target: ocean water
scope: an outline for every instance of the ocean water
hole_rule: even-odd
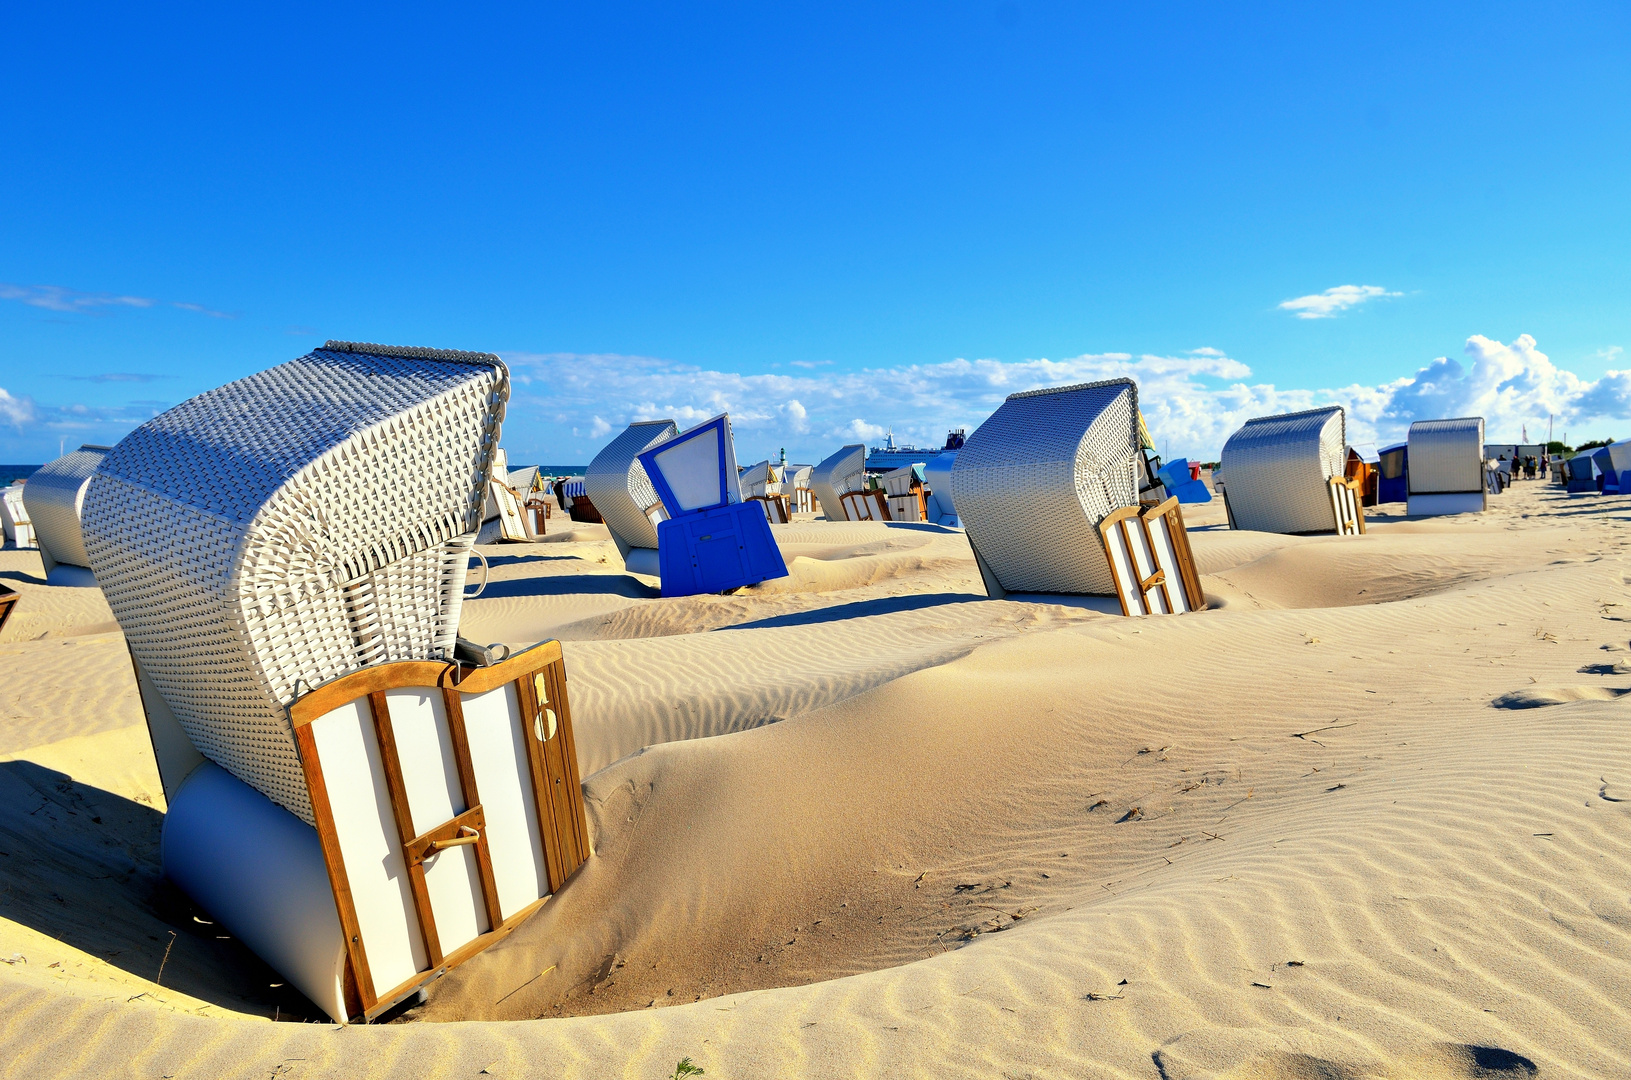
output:
[[[6,486],[18,479],[25,479],[40,468],[40,464],[0,464],[0,487]]]

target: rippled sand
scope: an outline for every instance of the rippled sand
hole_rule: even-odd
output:
[[[729,597],[658,598],[649,580],[627,576],[602,529],[580,528],[544,544],[488,548],[494,583],[466,611],[463,632],[484,641],[564,640],[596,857],[516,934],[435,984],[427,1004],[373,1028],[265,1021],[309,1018],[312,1008],[160,881],[156,845],[163,806],[122,641],[97,593],[43,587],[34,553],[0,552],[0,576],[25,593],[0,649],[0,962],[0,1057],[0,1075],[665,1077],[687,1055],[715,1079],[784,1076],[1448,1077],[1631,1076],[1631,733],[1630,503],[1524,483],[1481,516],[1412,521],[1383,513],[1363,539],[1300,538],[1222,531],[1216,503],[1189,515],[1211,609],[1189,617],[1124,620],[1077,605],[985,601],[963,536],[931,527],[800,523],[776,529],[793,576]]]

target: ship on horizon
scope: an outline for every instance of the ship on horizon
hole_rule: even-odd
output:
[[[918,448],[914,446],[897,446],[893,438],[892,428],[887,432],[885,446],[869,448],[865,466],[867,472],[886,472],[914,464],[925,463],[931,458],[944,453],[955,452],[963,446],[967,428],[958,427],[949,430],[944,446],[939,448]]]

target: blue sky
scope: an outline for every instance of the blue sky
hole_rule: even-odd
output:
[[[1493,439],[1558,414],[1571,439],[1631,433],[1631,262],[1631,11],[1623,5],[1060,5],[984,2],[911,6],[667,5],[107,8],[12,4],[0,21],[0,388],[0,461],[41,461],[82,441],[114,441],[153,411],[336,338],[499,351],[519,376],[505,438],[515,461],[583,462],[628,419],[733,412],[743,462],[784,448],[805,461],[884,429],[937,444],[948,425],[976,425],[1007,392],[1073,379],[1132,373],[1158,440],[1170,453],[1209,458],[1246,417],[1328,400],[1348,404],[1353,441],[1386,441],[1419,416],[1484,412]]]

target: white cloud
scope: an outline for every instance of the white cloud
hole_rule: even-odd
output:
[[[741,460],[757,460],[784,446],[796,460],[817,460],[845,442],[863,441],[876,446],[890,427],[899,442],[939,446],[949,427],[976,428],[1011,392],[1126,376],[1138,382],[1141,405],[1159,450],[1214,461],[1228,436],[1250,418],[1331,403],[1347,407],[1350,442],[1375,446],[1402,438],[1413,420],[1483,414],[1491,440],[1517,438],[1521,424],[1542,432],[1549,412],[1576,440],[1588,437],[1587,427],[1631,418],[1631,371],[1609,371],[1593,382],[1556,367],[1526,334],[1508,345],[1477,334],[1465,342],[1464,359],[1437,358],[1410,376],[1377,385],[1356,384],[1332,388],[1286,388],[1253,380],[1249,366],[1212,348],[1179,356],[1090,354],[1062,360],[968,360],[793,375],[723,372],[643,357],[513,354],[506,357],[513,370],[550,389],[546,400],[521,387],[504,435],[507,445],[535,444],[538,460],[588,460],[609,434],[636,419],[672,418],[684,428],[726,410],[731,413]],[[606,424],[605,433],[563,446],[567,425],[586,419]],[[522,427],[522,417],[554,417],[554,434]]]
[[[3,388],[0,388],[0,421],[18,428],[34,422],[36,413],[33,401],[27,397],[16,397]]]
[[[62,312],[84,312],[107,306],[150,307],[156,302],[148,298],[100,293],[90,293],[49,285],[25,286],[0,282],[0,299],[12,300],[44,309]]]
[[[608,434],[612,431],[612,426],[599,415],[593,416],[590,431],[590,437],[595,438],[600,438]]]
[[[1283,301],[1277,306],[1281,309],[1294,312],[1299,319],[1317,319],[1333,317],[1341,312],[1373,299],[1402,296],[1401,292],[1391,292],[1380,286],[1367,285],[1361,286],[1343,285],[1327,289],[1323,292]]]

